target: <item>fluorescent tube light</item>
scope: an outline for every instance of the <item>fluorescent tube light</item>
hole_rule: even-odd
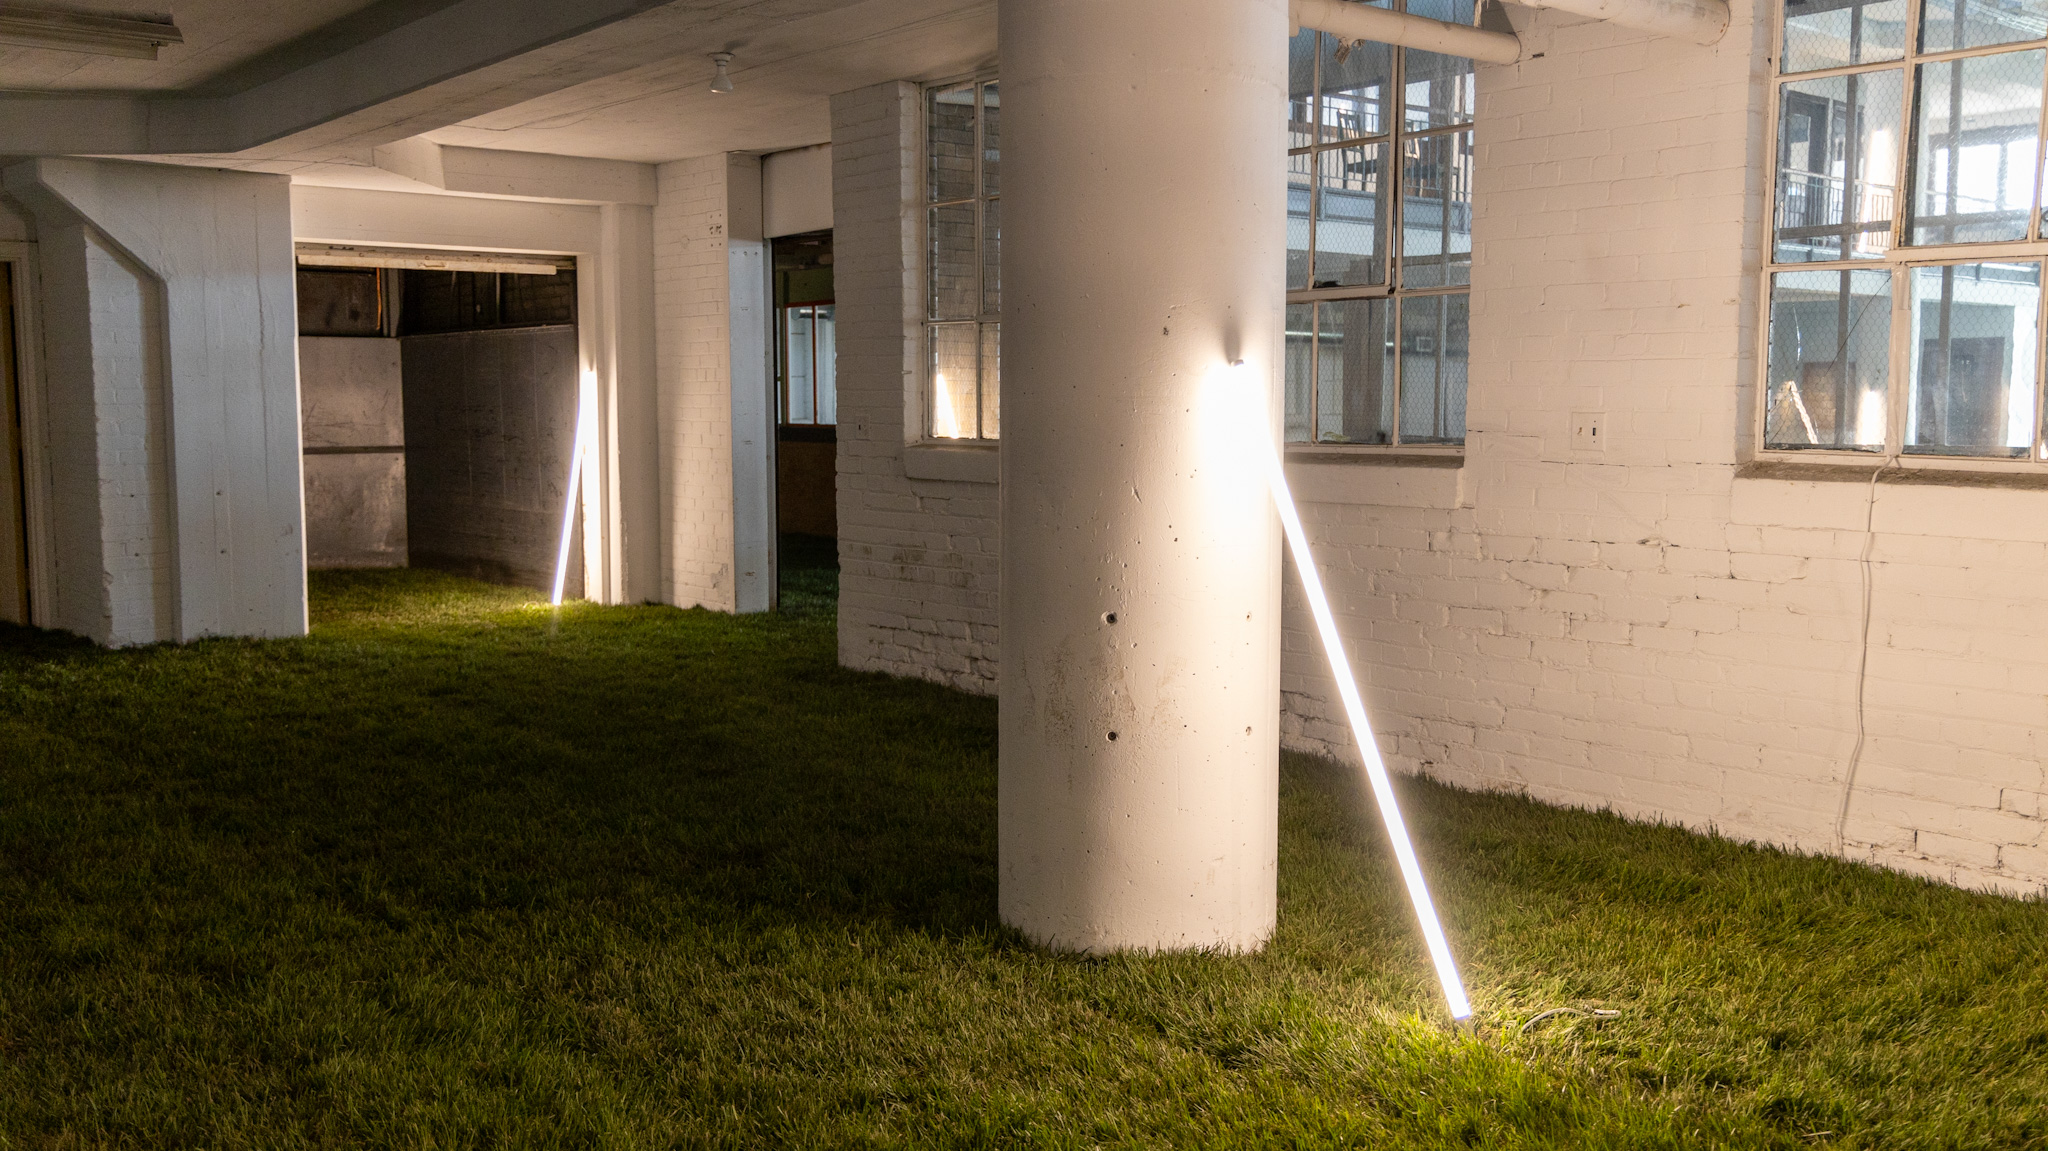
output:
[[[0,3],[0,43],[70,52],[151,60],[156,60],[160,45],[183,43],[183,36],[169,15],[97,12]]]
[[[1365,764],[1375,798],[1451,1014],[1461,1022],[1473,1012],[1434,907],[1349,662],[1286,478],[1281,454],[1273,446],[1263,390],[1251,387],[1242,360],[1231,365],[1242,386],[1233,390],[1249,396],[1259,415],[1246,423],[1261,437],[1256,450],[1263,460],[1273,498],[1347,716]]]
[[[550,275],[574,266],[573,258],[502,253],[453,251],[302,243],[295,246],[299,264],[306,267],[387,268]]]
[[[586,371],[579,390],[572,459],[558,548],[558,553],[552,588],[551,603],[557,607],[563,603],[576,511],[581,495],[583,467],[587,441],[590,409],[595,403],[595,377]]]

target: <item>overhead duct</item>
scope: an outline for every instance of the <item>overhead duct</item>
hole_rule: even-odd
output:
[[[1555,10],[1612,23],[1618,26],[1690,41],[1702,45],[1710,45],[1719,41],[1729,27],[1731,16],[1726,0],[1510,0],[1523,7]]]
[[[392,268],[416,270],[490,272],[535,275],[554,275],[559,271],[575,269],[574,257],[391,247],[372,247],[301,242],[295,246],[298,263],[306,267],[348,268]]]
[[[1514,34],[1391,11],[1354,0],[1290,0],[1290,17],[1295,27],[1316,29],[1349,41],[1364,40],[1466,57],[1486,63],[1511,64],[1521,58],[1521,44]],[[1523,7],[1555,10],[1612,23],[1618,26],[1708,45],[1718,42],[1730,24],[1730,11],[1725,0],[1511,0]]]
[[[1289,15],[1296,28],[1306,27],[1331,34],[1347,41],[1363,40],[1425,50],[1495,64],[1512,64],[1521,58],[1521,44],[1514,35],[1397,12],[1347,0],[1290,0]],[[1593,4],[1599,0],[1578,0]]]

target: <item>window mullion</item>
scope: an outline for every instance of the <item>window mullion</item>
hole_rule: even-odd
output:
[[[1386,256],[1385,265],[1390,302],[1388,319],[1393,337],[1392,375],[1393,395],[1388,441],[1391,448],[1402,445],[1402,412],[1405,388],[1405,366],[1402,351],[1404,317],[1399,295],[1402,284],[1402,263],[1405,240],[1402,215],[1405,181],[1406,144],[1408,135],[1405,75],[1408,49],[1398,47],[1392,54],[1391,75],[1388,180],[1383,186]]]

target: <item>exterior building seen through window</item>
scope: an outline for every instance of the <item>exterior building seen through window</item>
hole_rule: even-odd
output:
[[[993,441],[999,438],[1000,250],[1000,208],[999,89],[996,80],[984,80],[931,88],[926,94],[926,213],[927,353],[925,435],[932,439]]]
[[[1759,427],[1766,452],[1849,452],[1883,456],[2046,460],[2041,423],[2043,221],[2041,203],[2043,89],[2048,67],[2048,0],[1782,0],[1776,89],[1774,210],[1769,241],[1767,351]]]
[[[1327,33],[1303,28],[1290,45],[1286,439],[1300,444],[1459,446],[1464,441],[1469,329],[1475,71],[1469,59],[1367,42],[1347,43]],[[1376,5],[1448,22],[1472,23],[1473,0],[1380,0]]]

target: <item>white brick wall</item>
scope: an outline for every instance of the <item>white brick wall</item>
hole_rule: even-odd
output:
[[[725,223],[727,211],[727,161],[722,154],[663,164],[658,169],[658,198],[653,221],[657,395],[663,531],[662,597],[666,603],[731,611],[735,606],[729,287]]]
[[[851,667],[932,679],[979,693],[993,693],[995,684],[997,489],[994,484],[910,479],[905,466],[906,441],[916,432],[912,404],[922,341],[916,216],[920,195],[915,151],[920,97],[914,84],[886,84],[835,97],[832,107],[838,381],[838,519],[841,569],[840,658]]]
[[[1463,469],[1295,461],[1289,468],[1388,756],[1403,770],[1816,851],[1831,851],[1841,785],[1855,741],[1867,483],[1739,479],[1755,375],[1768,37],[1751,0],[1735,0],[1730,36],[1710,49],[1550,13],[1510,8],[1534,59],[1481,72],[1469,444]],[[2048,885],[2043,793],[2048,731],[2048,492],[1884,483],[1876,496],[1868,735],[1846,834],[1852,856],[1952,882],[2022,890]],[[992,487],[907,480],[901,461],[905,399],[914,380],[917,301],[913,291],[914,101],[885,87],[841,97],[834,109],[841,326],[842,661],[988,691],[994,686],[995,500]],[[1282,708],[1287,747],[1348,757],[1350,740],[1299,595],[1290,580]],[[1604,412],[1608,446],[1596,454],[1571,448],[1572,413]]]

